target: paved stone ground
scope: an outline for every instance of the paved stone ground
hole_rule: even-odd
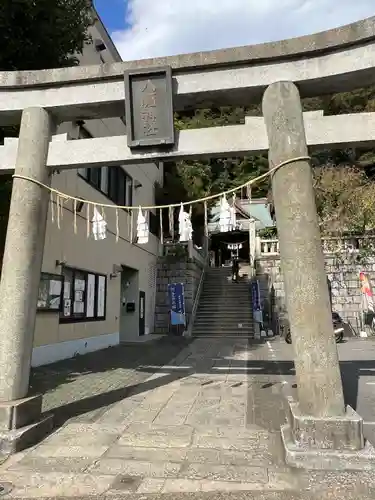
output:
[[[71,496],[82,498],[90,496],[140,498],[191,498],[235,498],[274,499],[373,498],[373,473],[323,473],[292,470],[284,464],[279,428],[284,419],[283,401],[281,391],[284,381],[293,384],[292,348],[281,341],[248,344],[246,339],[198,339],[193,342],[170,338],[151,345],[123,346],[38,370],[33,375],[31,390],[46,389],[45,410],[54,410],[59,428],[38,446],[10,458],[0,468],[1,481],[11,483],[13,488],[9,495],[14,498],[26,498]],[[375,351],[375,343],[368,340],[366,345],[360,342],[340,347],[340,357],[349,358],[353,349],[363,349],[362,353],[354,351],[360,363]],[[357,383],[357,400],[361,401],[362,383]],[[357,369],[357,380],[362,375]]]

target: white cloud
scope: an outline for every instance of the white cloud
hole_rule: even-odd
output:
[[[127,21],[132,28],[111,34],[124,60],[129,60],[216,49],[278,40],[316,32],[349,23],[373,15],[375,11],[374,0],[159,0],[128,0],[129,7]]]

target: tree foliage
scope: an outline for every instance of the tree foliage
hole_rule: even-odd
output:
[[[81,54],[85,43],[89,41],[88,28],[92,22],[91,2],[87,0],[0,0],[0,70],[31,70],[70,66],[78,63],[77,54]],[[0,262],[5,239],[12,185],[12,177],[1,175],[0,180]],[[9,127],[0,131],[0,145],[4,137],[18,136],[18,127]]]
[[[342,233],[362,234],[365,232],[374,230],[375,226],[375,184],[373,180],[369,179],[364,170],[350,165],[343,165],[339,166],[331,165],[324,165],[314,169],[314,181],[318,214],[320,219],[321,229],[324,233],[331,233],[335,234]]]
[[[89,39],[87,29],[91,22],[90,2],[86,0],[0,0],[0,70],[21,70],[44,69],[74,65],[78,64],[77,54],[82,52],[83,46]]]
[[[375,174],[375,150],[352,149],[321,151],[313,155],[314,175],[318,209],[321,221],[322,230],[327,232],[338,231],[363,231],[375,226],[375,197],[370,195],[375,186],[372,179]],[[166,204],[172,197],[174,202],[198,198],[223,191],[240,185],[267,172],[268,164],[267,155],[251,155],[241,158],[228,158],[189,162],[183,161],[166,165],[166,178],[163,201]],[[375,86],[350,92],[315,98],[303,99],[303,111],[323,110],[325,115],[375,111]],[[249,108],[234,108],[204,109],[176,115],[175,123],[178,129],[187,129],[231,125],[244,123],[245,116],[261,114],[260,105]],[[252,188],[252,197],[267,197],[272,201],[269,182],[267,178]],[[374,199],[374,208],[371,206]]]

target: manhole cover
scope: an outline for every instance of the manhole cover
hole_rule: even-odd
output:
[[[0,496],[4,496],[8,494],[12,491],[13,487],[11,483],[0,483]]]

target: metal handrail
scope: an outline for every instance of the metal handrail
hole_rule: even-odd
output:
[[[186,330],[184,332],[183,336],[187,337],[191,337],[196,315],[203,286],[206,270],[208,265],[209,253],[206,253],[204,264],[201,275],[196,294],[194,299],[191,316]]]

